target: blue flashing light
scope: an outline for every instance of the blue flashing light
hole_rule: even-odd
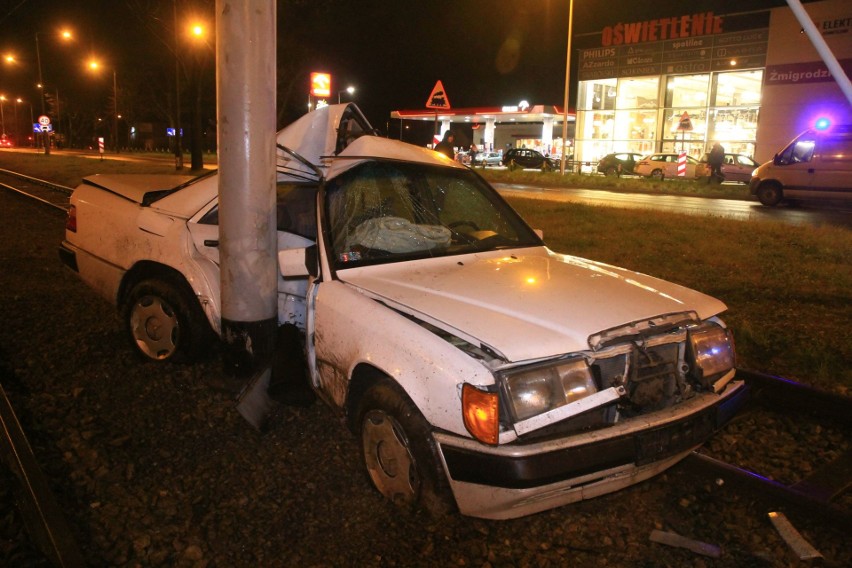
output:
[[[827,130],[831,125],[831,120],[826,117],[822,117],[817,119],[814,125],[816,130],[823,131]]]

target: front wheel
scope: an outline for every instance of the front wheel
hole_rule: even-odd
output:
[[[146,359],[156,361],[180,361],[187,362],[197,359],[203,344],[213,333],[208,333],[209,325],[195,299],[180,287],[164,280],[151,279],[138,282],[131,290],[124,307],[124,320],[131,339],[138,352]]]
[[[425,509],[432,515],[441,516],[450,512],[454,507],[445,475],[440,467],[435,446],[429,425],[411,400],[389,379],[385,378],[367,391],[359,405],[358,420],[364,466],[374,486],[385,497],[399,506]]]
[[[772,183],[764,183],[759,186],[757,193],[758,200],[765,206],[775,206],[782,200],[783,196],[782,188],[778,184]]]

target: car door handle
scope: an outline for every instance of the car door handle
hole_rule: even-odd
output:
[[[219,240],[205,239],[203,243],[205,247],[217,248],[219,244]]]

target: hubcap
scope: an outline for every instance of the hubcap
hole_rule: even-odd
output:
[[[165,359],[172,355],[177,347],[178,319],[171,307],[159,298],[152,296],[144,296],[135,303],[131,311],[130,324],[133,336],[140,350],[147,356],[153,359]]]
[[[413,501],[416,497],[419,486],[414,462],[402,429],[394,418],[383,411],[373,410],[366,415],[362,428],[362,440],[366,467],[373,482],[377,488],[385,497],[394,502],[408,503]]]

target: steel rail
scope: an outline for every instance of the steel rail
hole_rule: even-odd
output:
[[[780,502],[787,506],[793,507],[818,520],[842,524],[838,526],[852,526],[852,513],[833,502],[852,486],[852,451],[848,451],[834,461],[814,471],[809,477],[791,485],[785,485],[754,472],[703,454],[698,449],[674,467],[693,476],[712,477],[746,490],[752,495],[757,494],[770,501]],[[810,414],[818,420],[835,422],[839,426],[848,427],[852,421],[852,399],[782,377],[741,369],[737,369],[737,378],[745,380],[750,389],[750,403],[761,405],[772,410],[791,411]]]
[[[73,568],[86,566],[83,558],[70,529],[36,460],[25,434],[3,389],[0,384],[0,428],[3,434],[0,438],[0,457],[9,467],[18,482],[23,501],[20,511],[30,536],[41,552],[57,566]]]
[[[0,182],[0,187],[2,187],[19,194],[31,199],[60,210],[64,212],[68,211],[70,204],[68,205],[58,204],[37,196],[32,193],[22,189],[14,187],[4,183]]]
[[[73,188],[45,180],[40,179],[17,172],[0,168],[0,173],[12,177],[38,185],[63,193],[70,195],[73,191]]]
[[[747,491],[750,496],[761,495],[765,500],[781,502],[783,505],[793,507],[816,520],[831,523],[837,526],[852,526],[852,513],[831,502],[831,497],[838,493],[834,491],[830,492],[815,490],[802,482],[789,486],[767,478],[759,474],[695,451],[674,467],[688,474],[690,478],[701,477],[715,479]],[[824,469],[835,470],[848,480],[850,457],[849,452]],[[843,487],[837,488],[841,492],[850,484],[847,480]]]
[[[744,379],[749,386],[753,397],[757,403],[771,404],[773,408],[781,408],[801,412],[805,412],[815,415],[821,419],[831,420],[847,427],[852,425],[852,398],[833,393],[802,383],[781,377],[743,369],[737,369],[737,379]]]

